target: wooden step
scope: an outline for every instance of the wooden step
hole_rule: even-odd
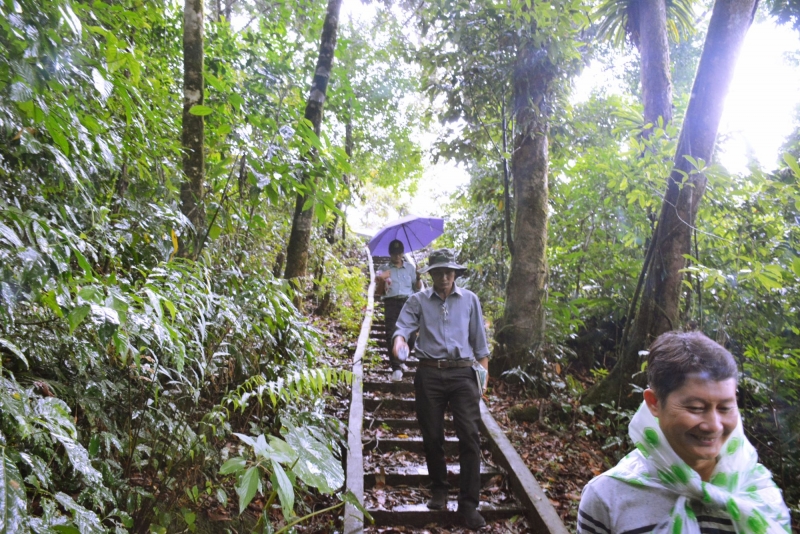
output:
[[[422,486],[430,483],[427,466],[423,465],[413,465],[411,466],[385,469],[383,473],[366,473],[364,479],[364,484],[365,488],[373,488],[379,480],[381,486],[397,487],[404,486]],[[486,485],[493,477],[504,475],[501,471],[487,464],[481,463],[481,484]],[[447,464],[448,482],[455,488],[459,487],[460,471],[460,464]]]
[[[406,393],[414,393],[415,389],[413,382],[409,381],[391,382],[365,382],[363,383],[364,392],[383,392],[398,395]]]
[[[379,398],[381,397],[369,398],[364,397],[364,408],[366,411],[373,412],[381,408],[391,410],[403,410],[413,414],[415,411],[415,403],[414,398]]]
[[[375,526],[403,525],[404,526],[423,527],[432,523],[439,525],[460,525],[460,518],[457,514],[457,501],[448,501],[447,510],[429,510],[425,503],[403,505],[395,507],[391,510],[367,509],[375,521]],[[478,510],[488,522],[506,519],[523,514],[524,510],[518,505],[494,505],[482,502]]]
[[[392,430],[414,430],[419,429],[419,421],[415,418],[389,418],[385,419],[379,418],[374,418],[367,416],[364,420],[364,428],[366,429],[379,427],[385,425]],[[445,430],[454,431],[454,424],[452,418],[446,415],[445,422]]]
[[[364,451],[376,450],[385,451],[401,450],[415,453],[424,454],[423,441],[421,437],[410,437],[403,439],[396,438],[380,439],[367,439],[362,441]],[[458,454],[458,438],[451,436],[445,436],[445,441],[444,445],[445,455],[450,456]]]

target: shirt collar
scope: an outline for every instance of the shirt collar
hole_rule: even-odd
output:
[[[455,295],[462,296],[462,292],[461,288],[457,285],[455,281],[454,282],[454,286],[453,290],[449,296]],[[429,298],[433,298],[435,296],[441,300],[441,299],[438,295],[432,285],[430,288],[430,293]]]

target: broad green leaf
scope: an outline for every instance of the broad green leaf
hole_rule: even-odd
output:
[[[280,501],[284,519],[288,519],[294,515],[293,506],[294,508],[294,489],[292,484],[282,466],[273,459],[271,463],[273,470],[271,481],[274,489],[277,491]]]
[[[99,518],[94,512],[83,507],[78,504],[69,496],[60,492],[55,495],[55,499],[72,515],[72,519],[81,534],[104,534],[105,530],[102,525]]]
[[[88,276],[92,276],[92,268],[84,255],[80,251],[73,247],[72,251],[76,258],[80,267],[84,270],[84,274]]]
[[[59,434],[51,431],[51,436],[62,444],[73,467],[76,471],[82,474],[88,484],[93,485],[102,485],[102,476],[91,464],[88,452],[82,445],[66,435]]]
[[[70,334],[74,333],[75,329],[81,324],[88,315],[92,308],[88,305],[82,305],[73,309],[68,316],[68,320],[70,328]]]
[[[161,305],[159,296],[152,290],[146,287],[145,292],[146,296],[147,295],[150,305],[155,313],[157,314],[159,321],[163,320],[163,311]]]
[[[246,465],[246,460],[242,457],[235,457],[228,460],[221,466],[220,470],[220,474],[226,475],[240,471],[244,469]]]
[[[800,166],[796,158],[792,154],[788,152],[784,154],[783,158],[786,163],[793,172],[798,180],[800,180]]]
[[[800,278],[800,256],[797,256],[793,258],[792,269],[796,276]]]
[[[213,113],[213,109],[209,107],[202,105],[195,105],[190,108],[189,113],[196,116],[205,116],[209,115]]]
[[[27,515],[27,501],[23,482],[17,467],[6,454],[6,450],[3,446],[0,450],[0,525],[4,525],[3,532],[16,533],[29,532],[24,522]]]
[[[250,446],[253,447],[255,446],[255,440],[249,436],[239,433],[234,433],[235,437],[236,436],[245,443]]]
[[[241,514],[255,496],[258,487],[259,479],[259,472],[257,467],[252,466],[243,474],[239,483],[236,487],[236,492],[239,496],[239,513]]]
[[[344,484],[344,474],[341,463],[333,454],[327,445],[319,441],[305,428],[297,428],[288,424],[284,438],[298,456],[298,461],[292,466],[292,471],[308,485],[318,488],[321,492],[331,494]]]
[[[221,234],[223,229],[219,226],[215,224],[216,225],[213,225],[209,231],[209,236],[212,240],[216,240]]]
[[[229,97],[229,101],[237,110],[238,111],[244,105],[245,101],[243,97],[238,94],[233,93]]]
[[[29,364],[27,360],[19,348],[15,345],[9,341],[2,338],[0,338],[0,345],[15,355],[25,364],[26,368],[29,368]],[[2,360],[0,357],[0,363]]]

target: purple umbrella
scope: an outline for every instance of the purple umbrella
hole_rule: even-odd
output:
[[[414,215],[409,215],[392,222],[377,232],[373,238],[369,241],[368,246],[373,256],[389,256],[389,243],[397,238],[404,244],[405,252],[409,252],[423,248],[443,233],[443,219],[422,217]]]

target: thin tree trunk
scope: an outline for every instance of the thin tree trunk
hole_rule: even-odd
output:
[[[639,16],[639,49],[641,60],[641,79],[644,110],[644,119],[646,124],[650,123],[657,127],[659,117],[663,118],[663,127],[672,121],[672,91],[670,69],[670,59],[668,38],[666,24],[666,0],[647,0],[638,2]],[[644,132],[646,137],[653,131],[651,127]]]
[[[192,115],[189,111],[194,105],[203,105],[203,58],[204,54],[203,33],[203,0],[186,0],[184,8],[184,30],[183,34],[184,56],[184,97],[182,119],[182,138],[183,156],[182,161],[185,180],[181,186],[181,211],[193,223],[195,238],[193,247],[189,247],[186,238],[182,235],[181,244],[181,254],[185,256],[191,253],[188,249],[196,247],[197,239],[203,235],[205,216],[203,201],[204,159],[204,121],[202,116]]]
[[[630,337],[617,363],[607,378],[587,393],[583,402],[590,404],[617,400],[625,404],[635,404],[641,400],[631,395],[628,385],[639,370],[640,362],[639,352],[645,349],[660,334],[678,327],[682,270],[686,265],[684,254],[691,254],[691,236],[700,202],[706,186],[706,176],[702,173],[696,173],[693,165],[686,157],[710,162],[724,104],[740,49],[754,16],[758,0],[716,0],[674,161],[674,169],[669,178],[652,244],[653,250],[643,290],[641,304],[635,317]]]
[[[545,106],[556,71],[544,49],[527,44],[519,50],[513,75],[515,130],[512,172],[514,184],[515,217],[513,238],[514,248],[506,291],[504,315],[496,334],[500,352],[493,360],[493,368],[497,371],[527,364],[529,352],[543,341],[547,276],[546,248],[547,242],[548,195],[548,137],[549,123]]]
[[[324,104],[336,46],[340,7],[343,0],[329,0],[321,37],[319,55],[312,84],[305,111],[305,118],[311,122],[316,134],[320,134]],[[292,228],[287,249],[287,258],[285,279],[306,276],[313,217],[313,188],[315,184],[312,176],[306,175],[302,180],[308,191],[304,194],[297,196]],[[311,157],[316,157],[312,150]]]
[[[345,152],[348,156],[348,160],[352,160],[353,144],[353,132],[352,115],[349,115],[345,127]],[[338,223],[340,218],[337,212],[326,230],[326,238],[329,244],[334,244],[336,240],[336,232]],[[346,188],[349,187],[350,179],[348,174],[344,172],[342,179]],[[343,212],[343,208],[344,202],[340,200],[336,204],[337,209]],[[342,223],[344,226],[345,222],[344,217],[342,217]],[[352,112],[352,105],[350,105],[350,109]],[[342,239],[344,239],[344,232],[342,235]]]

